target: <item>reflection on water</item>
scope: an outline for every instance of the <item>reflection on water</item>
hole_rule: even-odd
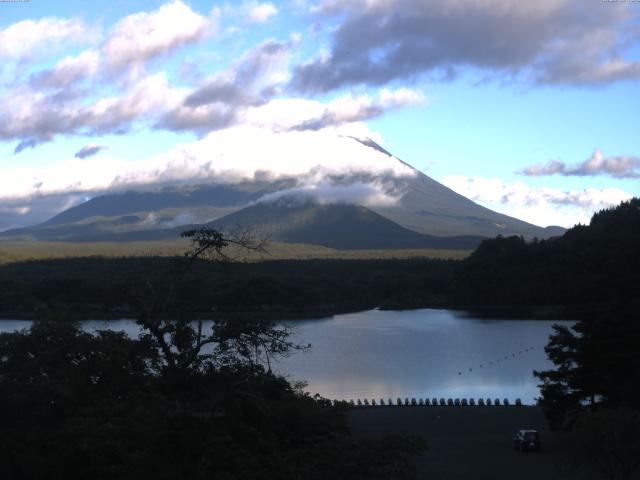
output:
[[[533,403],[539,393],[533,371],[551,367],[544,350],[553,323],[572,324],[568,322],[474,319],[449,310],[422,309],[409,311],[369,311],[342,315],[320,320],[307,320],[284,322],[294,328],[295,339],[301,344],[312,343],[312,349],[306,353],[294,355],[278,362],[276,370],[292,380],[307,380],[309,391],[333,399],[384,399],[401,397],[488,398],[521,398],[524,403]],[[134,338],[140,330],[132,320],[88,321],[82,323],[87,330],[104,329],[123,330]],[[3,320],[0,324],[0,331],[13,331],[28,327],[30,322]]]
[[[278,370],[293,380],[303,379],[309,382],[308,391],[334,399],[384,399],[401,397],[456,398],[470,397],[522,399],[523,403],[533,403],[539,392],[533,371],[551,367],[544,350],[553,323],[573,323],[563,322],[520,320],[481,320],[458,315],[454,311],[424,309],[409,311],[370,311],[336,316],[325,320],[313,320],[287,323],[296,327],[295,336],[301,342],[312,342],[313,348],[309,353],[293,356],[279,363]]]

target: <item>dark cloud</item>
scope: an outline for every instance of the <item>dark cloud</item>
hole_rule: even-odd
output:
[[[155,127],[176,131],[189,130],[201,133],[230,126],[237,123],[243,111],[248,108],[262,105],[279,92],[277,83],[270,82],[264,78],[271,70],[281,68],[296,41],[282,42],[269,40],[248,51],[229,68],[207,80],[186,97],[183,102],[163,114]]]
[[[93,145],[89,144],[91,145],[86,145],[82,147],[79,151],[74,154],[75,158],[84,159],[92,156],[103,150],[109,147],[102,145]]]
[[[264,103],[267,99],[263,95],[274,94],[274,90],[267,87],[260,88],[257,84],[268,71],[275,65],[281,63],[290,52],[294,42],[280,42],[269,40],[252,49],[239,60],[228,70],[217,75],[203,84],[186,98],[184,105],[193,108],[214,103],[222,103],[240,106],[254,106]]]
[[[431,0],[356,0],[349,2],[324,1],[316,9],[320,15],[336,15],[340,22],[334,32],[329,54],[295,67],[291,87],[297,91],[317,93],[358,84],[380,85],[396,80],[403,80],[425,74],[442,78],[453,78],[459,70],[473,68],[483,75],[500,76],[537,83],[595,84],[640,77],[640,62],[627,61],[622,57],[630,35],[636,35],[632,21],[636,11],[623,4],[599,5],[589,8],[574,0],[541,0],[534,2],[515,0]]]
[[[35,148],[35,147],[38,143],[38,141],[34,139],[27,139],[19,142],[17,146],[16,146],[14,150],[14,154],[17,154],[28,148]]]
[[[356,111],[352,112],[347,116],[343,116],[326,107],[323,114],[315,118],[303,122],[292,129],[295,130],[319,130],[329,126],[338,125],[351,121],[360,121],[376,117],[382,114],[385,110],[378,105],[374,104],[375,105],[361,105]]]
[[[228,127],[236,123],[238,119],[238,114],[236,110],[224,105],[213,104],[195,108],[191,108],[181,105],[165,113],[153,127],[173,131],[192,131],[201,135],[210,131]]]
[[[558,174],[564,176],[588,176],[607,175],[618,178],[640,178],[640,157],[626,156],[609,157],[605,158],[600,150],[596,150],[590,158],[578,164],[573,165],[569,165],[564,162],[556,160],[552,160],[543,165],[535,165],[525,168],[521,173],[528,176],[546,176]]]

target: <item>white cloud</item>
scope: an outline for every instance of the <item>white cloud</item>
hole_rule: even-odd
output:
[[[0,125],[0,139],[22,139],[15,152],[19,152],[23,148],[35,146],[37,143],[53,139],[55,135],[79,133],[92,135],[126,131],[132,123],[143,118],[151,120],[182,102],[186,93],[171,86],[163,73],[141,77],[123,95],[101,98],[91,103],[78,101],[72,96],[69,101],[64,95],[48,95],[40,91],[27,88],[19,88],[0,100],[0,114],[2,118]]]
[[[68,193],[99,192],[142,186],[203,181],[221,183],[232,183],[257,179],[299,178],[303,187],[322,185],[329,176],[356,176],[360,174],[375,175],[414,176],[416,172],[396,159],[365,146],[350,138],[336,135],[334,130],[311,132],[277,132],[244,125],[211,133],[201,140],[178,146],[168,152],[148,159],[130,162],[111,156],[100,154],[84,160],[73,159],[56,162],[41,168],[12,167],[0,169],[0,201],[4,201]]]
[[[553,188],[533,188],[522,182],[507,183],[499,179],[490,179],[478,177],[458,176],[446,176],[441,180],[443,184],[457,192],[489,208],[540,226],[557,225],[569,227],[579,223],[588,223],[593,213],[604,208],[614,206],[623,201],[630,199],[633,195],[615,188],[607,188],[603,189],[587,188],[580,190],[568,190]]]
[[[375,181],[368,183],[356,182],[345,185],[334,184],[327,180],[316,183],[310,183],[308,179],[302,178],[302,186],[283,190],[263,196],[258,202],[266,202],[285,201],[289,204],[306,203],[311,202],[323,205],[328,204],[338,204],[361,205],[369,207],[378,207],[396,205],[403,193],[387,188],[382,181]]]
[[[213,75],[196,88],[174,86],[164,71],[150,75],[142,69],[122,83],[116,82],[112,90],[109,74],[106,83],[95,82],[88,85],[79,83],[102,70],[102,53],[91,50],[61,60],[51,69],[31,76],[29,84],[19,86],[0,97],[0,140],[19,140],[15,153],[53,139],[58,135],[81,134],[101,135],[106,133],[127,131],[132,124],[139,121],[152,128],[175,130],[192,130],[200,135],[238,123],[243,112],[250,106],[262,105],[279,92],[279,86],[288,78],[286,74],[289,54],[299,40],[295,35],[287,42],[268,40],[250,49],[228,68]],[[97,92],[104,94],[97,100],[89,96]]]
[[[82,40],[87,38],[88,33],[83,22],[78,19],[62,19],[54,17],[49,17],[38,20],[23,20],[0,30],[0,59],[9,60],[18,60],[30,56],[37,48],[46,46],[46,51],[50,52],[52,46],[67,40]]]
[[[357,96],[350,94],[337,98],[327,103],[321,115],[309,119],[293,127],[302,130],[315,130],[325,128],[329,126],[365,120],[380,116],[389,110],[423,104],[425,100],[423,93],[404,88],[393,91],[384,88],[379,92],[377,100],[365,94]]]
[[[349,94],[336,98],[325,103],[315,100],[300,98],[280,98],[274,99],[264,105],[248,108],[242,118],[244,123],[266,127],[277,131],[288,130],[318,130],[335,127],[341,134],[363,137],[375,137],[373,133],[368,130],[361,121],[381,116],[388,111],[406,107],[424,104],[425,98],[422,93],[411,89],[402,88],[395,90],[382,89],[378,93],[377,98],[366,94],[356,96]]]
[[[269,2],[263,2],[259,3],[254,1],[255,2],[245,2],[243,5],[243,9],[246,13],[246,20],[250,23],[264,23],[277,14],[278,10],[275,5]]]
[[[143,12],[127,16],[116,24],[111,31],[102,48],[110,67],[119,68],[145,61],[173,50],[201,40],[211,26],[210,19],[196,13],[180,0],[161,6],[158,10],[151,12]]]

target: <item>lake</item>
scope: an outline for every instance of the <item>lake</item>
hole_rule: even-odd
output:
[[[453,310],[421,309],[402,311],[387,311],[375,310],[334,316],[324,319],[289,321],[283,323],[293,328],[296,342],[313,344],[311,350],[279,361],[274,369],[291,380],[306,380],[309,393],[318,393],[330,399],[369,399],[424,398],[508,398],[512,403],[517,397],[527,404],[533,404],[539,392],[533,371],[552,367],[544,351],[553,323],[570,325],[574,322],[560,321],[478,319]],[[134,337],[138,333],[137,325],[130,320],[88,321],[82,323],[89,330],[108,327],[115,330],[124,330]],[[30,322],[3,320],[0,324],[0,331],[12,331],[28,326]]]

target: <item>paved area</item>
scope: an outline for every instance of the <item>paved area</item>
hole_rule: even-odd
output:
[[[553,448],[553,434],[549,431],[543,412],[537,407],[376,407],[349,411],[349,422],[355,438],[375,438],[387,432],[398,433],[404,432],[421,434],[429,443],[429,450],[417,462],[418,478],[438,480],[459,480],[463,479],[484,480],[544,480],[577,478],[572,476],[562,475],[556,466]],[[522,428],[535,428],[541,432],[542,451],[522,453],[513,449],[512,438],[516,430]]]

